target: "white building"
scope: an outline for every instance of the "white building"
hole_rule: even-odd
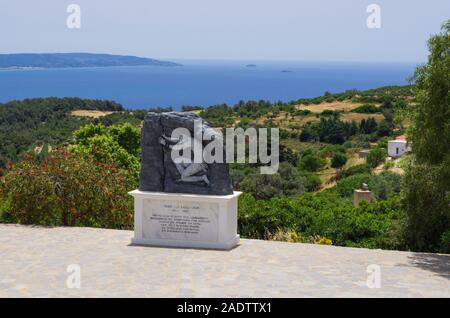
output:
[[[395,140],[388,141],[388,156],[389,156],[393,158],[397,158],[410,151],[410,148],[406,139],[402,135]]]

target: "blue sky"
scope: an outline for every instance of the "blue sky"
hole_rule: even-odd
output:
[[[273,60],[393,62],[423,62],[427,57],[426,41],[431,34],[438,32],[443,21],[450,18],[450,0],[340,0],[131,0],[124,1],[92,0],[0,0],[0,53],[29,52],[92,52],[135,55],[165,59],[208,59]],[[68,29],[66,25],[67,14],[66,9],[71,2],[81,6],[81,29]],[[381,6],[381,29],[368,29],[366,23],[368,15],[366,8],[371,2]]]

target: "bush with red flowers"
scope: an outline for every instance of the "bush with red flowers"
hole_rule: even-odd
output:
[[[96,162],[93,157],[85,154],[72,153],[62,149],[57,149],[41,161],[28,155],[20,162],[7,168],[4,175],[0,180],[1,220],[7,222],[27,224],[100,227],[122,229],[132,229],[133,221],[133,212],[132,199],[127,193],[137,187],[136,171],[119,168],[113,165]]]

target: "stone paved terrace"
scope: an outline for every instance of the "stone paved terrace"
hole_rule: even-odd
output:
[[[130,246],[132,232],[126,231],[85,228],[51,228],[11,225],[0,225],[0,297],[171,297],[443,297],[450,297],[450,256],[403,252],[375,250],[252,240],[242,240],[238,247],[230,251],[202,250]],[[381,289],[369,289],[366,284],[367,276],[366,269],[369,264],[378,264],[381,269]],[[68,264],[78,264],[81,269],[81,289],[66,288],[67,269]]]

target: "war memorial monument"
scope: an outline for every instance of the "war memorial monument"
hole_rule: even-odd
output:
[[[195,158],[196,147],[204,148],[215,143],[223,144],[222,134],[202,121],[200,117],[192,113],[170,112],[168,113],[148,113],[144,120],[141,143],[142,153],[139,189],[129,192],[134,198],[134,233],[133,244],[142,245],[222,249],[231,249],[240,241],[237,232],[237,214],[238,196],[242,193],[233,191],[227,163]],[[219,147],[223,152],[220,157],[225,157],[224,147]],[[173,154],[181,154],[182,158],[174,158]]]

